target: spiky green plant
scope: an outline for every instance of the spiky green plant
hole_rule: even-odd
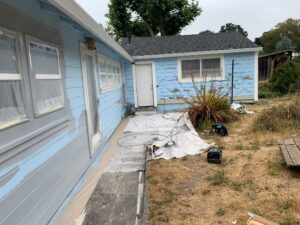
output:
[[[209,85],[207,85],[207,80],[205,76],[201,82],[200,82],[199,88],[194,79],[194,76],[191,76],[194,90],[194,94],[189,96],[191,97],[185,100],[191,106],[188,112],[191,120],[194,126],[197,127],[203,123],[220,123],[227,122],[232,119],[232,114],[230,111],[230,105],[228,99],[228,94],[224,91],[222,85],[215,89],[215,81],[211,80]]]

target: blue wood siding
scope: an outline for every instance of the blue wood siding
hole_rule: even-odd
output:
[[[92,36],[74,22],[66,20],[66,16],[54,8],[45,1],[31,0],[7,0],[6,3],[21,12],[53,28],[59,32],[62,42],[65,75],[64,79],[66,98],[66,113],[69,119],[62,127],[47,137],[43,138],[33,144],[29,142],[23,143],[29,147],[13,157],[9,157],[10,152],[16,151],[12,149],[0,157],[8,158],[0,164],[0,225],[7,225],[18,224],[22,225],[35,224],[41,225],[47,224],[51,218],[79,180],[93,160],[90,156],[86,121],[83,79],[81,64],[80,42],[84,41],[84,36]],[[106,143],[124,116],[124,100],[123,87],[104,93],[98,93],[100,101],[99,107],[101,128],[103,137],[102,141]],[[125,67],[129,63],[105,44],[99,41],[97,45],[98,53],[120,62]],[[99,148],[96,152],[100,153],[103,149]]]
[[[214,81],[216,87],[223,87],[224,92],[229,93],[231,88],[231,78],[232,60],[235,59],[235,64],[234,93],[236,97],[253,96],[254,100],[254,53],[241,53],[237,54],[224,54],[224,63],[225,79],[221,81]],[[189,93],[193,93],[193,88],[192,83],[180,83],[178,79],[177,58],[167,58],[165,59],[159,59],[155,60],[156,72],[156,79],[159,86],[157,89],[157,96],[158,100],[171,99],[175,99],[178,97],[185,97],[189,96]],[[210,85],[211,82],[207,81],[207,85]]]
[[[123,88],[119,88],[114,90],[106,92],[101,94],[100,99],[100,113],[101,127],[103,139],[107,141],[114,131],[123,118],[124,116],[124,106],[125,102],[124,101]]]

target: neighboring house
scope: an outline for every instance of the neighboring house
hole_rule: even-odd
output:
[[[42,225],[50,223],[62,205],[96,158],[101,156],[107,148],[108,141],[112,134],[124,117],[127,105],[144,106],[157,106],[160,111],[165,103],[169,110],[182,108],[183,104],[176,99],[192,89],[189,73],[190,67],[197,74],[203,71],[229,88],[232,58],[236,61],[235,84],[236,100],[257,100],[257,56],[258,46],[238,34],[218,34],[211,36],[182,36],[155,38],[132,38],[132,44],[123,44],[133,57],[116,42],[81,8],[72,0],[0,0],[0,181],[0,225],[29,225],[33,224]]]
[[[262,81],[271,79],[276,68],[281,64],[282,64],[287,61],[293,59],[293,51],[291,50],[288,50],[284,51],[274,52],[272,53],[260,56],[259,57],[259,81]]]
[[[122,45],[135,60],[135,64],[133,64],[133,87],[131,79],[126,88],[128,101],[137,107],[144,106],[152,106],[157,107],[159,111],[182,109],[188,107],[181,98],[188,98],[193,91],[191,73],[197,82],[202,82],[205,76],[208,84],[213,80],[215,87],[223,87],[224,92],[231,94],[232,60],[234,60],[234,100],[239,101],[256,101],[258,98],[258,64],[258,53],[261,49],[260,47],[242,35],[236,32],[225,33],[207,34],[176,36],[150,37],[136,37],[126,38],[122,40]],[[128,82],[132,77],[127,77]]]

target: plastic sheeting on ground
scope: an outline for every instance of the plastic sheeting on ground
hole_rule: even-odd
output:
[[[192,125],[187,113],[173,113],[163,114],[155,113],[153,114],[140,114],[131,118],[123,134],[122,138],[118,141],[119,146],[115,154],[106,170],[108,172],[128,172],[144,170],[145,166],[145,159],[150,160],[154,158],[148,153],[146,157],[146,146],[152,144],[158,145],[163,154],[153,159],[164,159],[168,160],[174,158],[180,158],[189,155],[195,155],[203,152],[210,148],[211,146],[199,137]],[[168,147],[162,147],[167,143],[172,141],[176,144]]]
[[[253,111],[249,111],[245,108],[246,107],[241,105],[241,104],[236,103],[232,103],[231,105],[231,109],[237,112],[242,114],[243,113],[252,114],[256,113]]]

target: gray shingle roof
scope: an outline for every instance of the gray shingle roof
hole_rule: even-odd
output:
[[[183,35],[152,37],[132,37],[130,44],[128,38],[123,38],[121,45],[130,55],[134,56],[155,55],[177,53],[182,53],[204,51],[224,50],[235,49],[253,48],[260,47],[254,43],[244,36],[237,32],[226,32],[224,33],[207,34],[189,35]]]

